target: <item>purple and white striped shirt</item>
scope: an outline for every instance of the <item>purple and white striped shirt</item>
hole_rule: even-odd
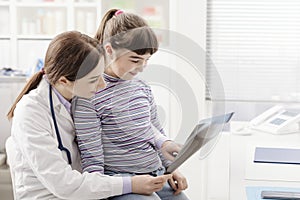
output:
[[[137,79],[129,80],[123,80],[103,74],[107,84],[106,88],[97,92],[94,98],[88,99],[78,98],[75,103],[75,109],[73,114],[78,143],[81,154],[82,163],[84,171],[92,172],[97,171],[103,173],[109,172],[120,173],[148,173],[157,170],[162,164],[158,150],[161,148],[162,143],[168,139],[165,135],[157,116],[156,105],[150,87],[142,81]],[[155,128],[160,131],[154,131]]]

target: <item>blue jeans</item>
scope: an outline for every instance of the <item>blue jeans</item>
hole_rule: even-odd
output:
[[[179,194],[175,196],[173,193],[174,193],[174,191],[170,186],[168,183],[166,183],[163,188],[163,189],[148,196],[149,195],[142,195],[130,193],[131,194],[126,194],[109,198],[111,200],[189,200],[186,195],[182,192]]]
[[[175,196],[174,193],[174,191],[169,184],[170,183],[166,183],[160,191],[156,192],[151,195],[147,195],[133,194],[133,193],[110,197],[109,200],[189,200],[186,195],[182,192],[179,194]],[[150,173],[150,175],[157,176],[164,174],[165,170],[164,168],[160,168],[154,172]],[[126,173],[124,174],[115,174],[115,176],[130,175],[132,176],[136,174],[130,174]],[[112,175],[112,173],[108,173],[111,175]]]

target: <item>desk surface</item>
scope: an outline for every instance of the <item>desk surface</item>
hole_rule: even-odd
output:
[[[249,135],[238,135],[226,132],[223,132],[221,139],[212,153],[206,160],[208,167],[207,199],[224,200],[247,200],[245,187],[250,186],[281,187],[295,187],[300,188],[300,165],[284,164],[267,164],[259,165],[259,163],[253,163],[254,150],[256,146],[265,147],[300,148],[300,134],[276,135],[258,132],[253,132]],[[224,163],[226,159],[228,160],[228,163]]]
[[[241,199],[241,197],[246,200],[246,195],[245,186],[273,186],[300,187],[300,165],[274,164],[253,163],[254,150],[256,146],[265,147],[272,147],[295,148],[300,147],[300,134],[279,135],[275,135],[257,132],[255,132],[251,135],[247,136],[231,135],[230,138],[231,143],[230,154],[231,155],[230,160],[230,200]]]

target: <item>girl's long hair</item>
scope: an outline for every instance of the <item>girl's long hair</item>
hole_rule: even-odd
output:
[[[158,41],[156,36],[154,32],[148,25],[144,19],[137,15],[132,13],[122,12],[118,9],[111,9],[105,14],[97,31],[95,38],[103,45],[109,41],[114,49],[119,49],[123,48],[131,50],[139,55],[143,55],[147,53],[154,54],[158,49]]]

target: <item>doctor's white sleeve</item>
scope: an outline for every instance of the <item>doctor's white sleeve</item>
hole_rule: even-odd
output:
[[[53,137],[54,131],[52,125],[52,120],[48,106],[41,105],[36,102],[30,103],[26,105],[19,102],[15,111],[12,129],[13,137],[21,151],[21,152],[33,173],[41,184],[51,193],[55,196],[62,199],[100,199],[122,194],[123,183],[122,178],[116,177],[106,176],[99,173],[81,173],[76,170],[72,170],[71,166],[64,159],[61,152],[58,148],[56,138]]]

